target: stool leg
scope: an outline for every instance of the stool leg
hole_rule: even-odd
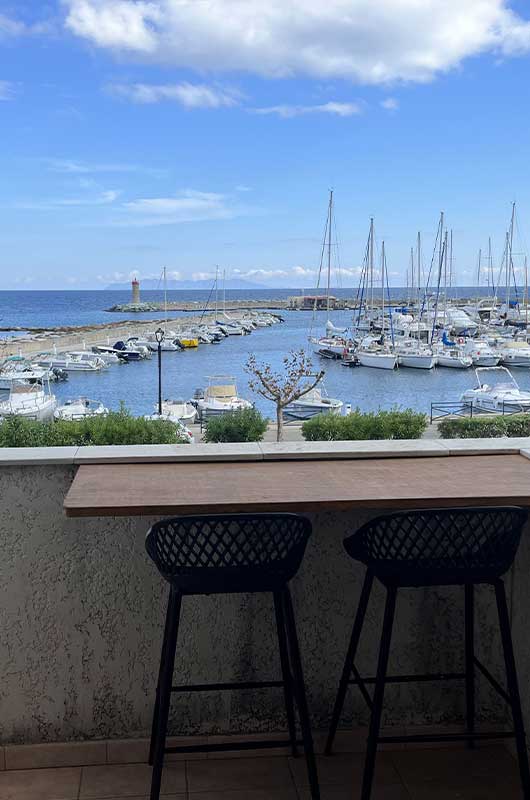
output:
[[[285,618],[281,594],[280,592],[273,592],[274,603],[281,665],[287,720],[293,758],[298,755],[296,741],[296,726],[294,710],[293,678],[289,661],[285,623]]]
[[[181,595],[171,586],[168,607],[168,624],[167,637],[163,663],[161,669],[159,691],[159,700],[153,758],[153,767],[150,800],[159,800],[167,732],[171,695],[176,647],[181,607]]]
[[[390,648],[396,601],[397,590],[396,586],[388,586],[378,663],[373,699],[373,703],[368,737],[362,788],[361,800],[370,800],[374,774],[378,740],[382,713],[385,685]]]
[[[158,723],[159,705],[159,697],[161,677],[162,672],[165,661],[165,655],[167,644],[169,625],[171,617],[170,610],[170,603],[168,603],[166,614],[165,625],[162,643],[160,662],[153,715],[148,763],[152,766],[153,764],[154,751],[157,727]]]
[[[369,570],[366,574],[358,605],[351,636],[334,706],[330,727],[324,752],[327,756],[331,754],[332,748],[344,702],[363,626],[365,616],[373,583],[373,575]]]
[[[499,624],[501,633],[509,695],[511,699],[511,703],[520,774],[524,800],[530,800],[530,775],[524,725],[516,669],[504,583],[501,579],[494,583],[499,619]]]
[[[320,794],[315,756],[304,681],[300,652],[290,591],[287,586],[283,591],[283,598],[288,644],[294,676],[294,689],[299,715],[309,780],[311,796],[312,800],[320,800]]]
[[[465,584],[465,674],[466,696],[466,714],[467,732],[471,734],[475,733],[475,675],[474,652],[474,588],[473,584]],[[474,738],[468,739],[468,748],[474,749]]]

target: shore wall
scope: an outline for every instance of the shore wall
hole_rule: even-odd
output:
[[[0,665],[0,744],[146,736],[149,730],[162,633],[167,588],[144,552],[144,538],[151,519],[66,519],[61,505],[77,468],[70,463],[4,464],[0,468]],[[313,514],[314,533],[299,575],[291,583],[314,728],[326,729],[365,571],[344,553],[341,540],[376,512]],[[184,600],[175,678],[179,683],[280,677],[271,598],[265,596],[190,597]],[[400,597],[391,660],[393,673],[460,670],[463,660],[463,592],[458,589],[404,591]],[[174,734],[276,731],[285,728],[281,690],[183,695],[173,702],[171,729]],[[385,724],[399,727],[462,721],[465,705],[462,684],[452,683],[389,687],[386,697]],[[527,723],[530,728],[530,641],[528,637],[530,544],[527,531],[515,570],[506,577]],[[480,657],[504,683],[503,664],[492,595],[486,587],[478,592],[477,650]],[[374,674],[382,614],[383,591],[378,587],[370,610],[357,664],[365,674]],[[479,719],[486,723],[507,721],[504,704],[479,680]],[[368,712],[357,690],[350,690],[342,725],[364,725]]]

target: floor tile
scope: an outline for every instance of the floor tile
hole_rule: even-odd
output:
[[[338,784],[349,787],[350,791],[361,783],[364,766],[364,754],[352,754],[329,756],[317,756],[317,767],[320,786]],[[376,780],[379,785],[393,785],[401,783],[400,777],[393,764],[388,753],[381,753],[377,755],[376,772]],[[289,763],[296,785],[300,787],[308,786],[308,777],[306,763],[303,756],[296,759],[289,758]]]
[[[187,795],[183,793],[177,794],[160,794],[160,800],[187,800]],[[142,795],[140,796],[127,796],[125,800],[149,800],[149,795]],[[109,797],[94,798],[94,800],[124,800],[123,794],[119,796]]]
[[[81,768],[64,768],[62,769],[41,769],[6,771],[0,773],[0,799],[5,800],[77,800],[81,776]]]
[[[286,758],[268,758],[260,757],[253,759],[249,758],[237,760],[231,759],[223,759],[192,762],[187,763],[188,789],[189,793],[206,792],[219,792],[231,790],[256,789],[284,789],[293,787],[292,778]]]
[[[456,783],[452,786],[432,781],[407,785],[411,800],[522,800],[522,794],[519,784],[510,780],[506,781],[501,778],[496,779],[491,778],[474,779],[468,784],[461,786]]]
[[[193,793],[188,796],[193,800],[298,800],[298,796],[295,787],[285,789],[272,788],[268,789],[247,789]]]
[[[360,800],[361,796],[361,784],[355,787],[339,785],[329,785],[321,787],[321,800]],[[373,787],[371,800],[411,800],[411,796],[403,786],[398,784],[384,786],[376,785]],[[308,787],[299,790],[299,800],[311,800],[310,791]]]
[[[136,763],[147,764],[149,749],[149,739],[135,739],[111,740],[107,741],[108,759],[108,764],[131,764]],[[167,746],[196,745],[207,744],[208,737],[193,737],[168,737]],[[202,759],[206,758],[206,753],[195,753],[181,754],[169,753],[165,755],[165,762],[188,760]]]
[[[510,753],[503,746],[488,746],[471,750],[467,749],[449,750],[444,749],[438,750],[405,751],[388,754],[391,758],[405,785],[433,781],[447,783],[455,779],[459,779],[461,784],[469,784],[479,778],[501,777],[506,780],[518,778],[517,763]]]
[[[105,741],[89,741],[83,742],[48,743],[28,745],[16,745],[6,746],[5,752],[6,770],[19,770],[41,768],[69,767],[96,764],[105,764],[107,759],[107,746]]]
[[[118,797],[136,797],[139,793],[148,795],[151,782],[152,769],[149,765],[137,764],[130,765],[113,765],[86,767],[82,770],[81,790],[79,796],[80,800]],[[165,765],[162,781],[162,792],[167,794],[174,793],[185,793],[186,789],[185,767],[184,763],[173,763]]]

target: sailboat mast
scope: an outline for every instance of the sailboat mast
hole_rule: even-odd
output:
[[[381,251],[381,277],[382,299],[382,337],[384,341],[385,325],[385,265],[385,244],[383,239]]]
[[[509,305],[510,287],[510,259],[509,255],[510,249],[510,235],[508,231],[506,232],[505,249],[505,268],[506,272],[505,291],[505,302],[507,310],[507,318],[508,316]]]
[[[371,310],[373,314],[374,306],[374,221],[372,216],[370,224],[369,249],[369,264],[370,286],[371,306]]]
[[[480,247],[478,252],[477,269],[477,287],[480,287],[481,271],[481,261],[482,251]]]
[[[421,233],[422,232],[418,231],[417,236],[417,255],[416,259],[417,263],[417,335],[418,343],[420,340],[420,336],[421,308],[420,304],[421,282]]]
[[[328,258],[327,281],[327,314],[329,320],[330,304],[330,299],[331,253],[331,239],[332,223],[333,201],[333,190],[330,190],[328,222]]]
[[[491,241],[491,237],[488,237],[488,264],[487,285],[489,290],[490,285],[490,281],[493,277],[492,270],[493,269],[492,264],[492,256]]]
[[[454,276],[453,269],[453,231],[451,228],[450,232],[449,247],[449,285],[452,289]]]
[[[525,332],[528,333],[528,275],[527,260],[527,256],[525,255],[524,263],[525,279]]]
[[[215,321],[217,324],[218,316],[218,276],[219,268],[220,267],[216,266],[215,279]]]

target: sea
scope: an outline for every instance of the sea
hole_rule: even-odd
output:
[[[281,374],[285,355],[291,350],[312,349],[308,341],[309,334],[323,335],[327,318],[326,312],[300,312],[282,310],[283,324],[258,329],[248,336],[230,336],[217,345],[202,345],[197,349],[162,353],[163,397],[190,399],[197,389],[205,387],[212,376],[230,376],[234,378],[240,395],[249,399],[266,415],[273,417],[274,409],[271,403],[256,395],[248,388],[249,377],[245,368],[250,354],[254,354],[259,362],[268,363]],[[325,369],[324,386],[327,394],[363,411],[396,408],[409,408],[430,414],[431,403],[457,401],[463,391],[475,385],[474,371],[437,368],[429,371],[403,368],[391,371],[360,367],[346,368],[339,362],[320,358],[316,353],[312,358],[315,369]],[[130,319],[137,316],[105,311],[113,305],[130,302],[130,293],[117,291],[0,291],[0,328],[85,325]],[[100,401],[110,409],[117,409],[123,401],[134,415],[153,413],[157,402],[158,390],[157,362],[155,357],[148,361],[113,366],[97,374],[71,373],[68,382],[53,384],[53,391],[60,401],[81,396]],[[299,289],[234,290],[226,291],[227,300],[270,300],[273,307],[274,302],[300,293]],[[197,301],[206,303],[208,291],[168,291],[168,301]],[[331,321],[340,328],[351,325],[352,311],[331,312]],[[514,369],[513,374],[522,389],[530,390],[530,370]],[[478,296],[478,289],[460,288],[452,290],[456,297]],[[162,292],[143,291],[143,301],[163,301]],[[355,289],[334,289],[333,294],[354,299]],[[149,312],[137,315],[139,320],[163,318],[163,313]],[[404,298],[406,290],[397,288],[390,291],[394,298]],[[184,317],[183,312],[168,312],[168,318]],[[479,294],[489,294],[486,287]],[[13,334],[2,332],[0,337]]]

